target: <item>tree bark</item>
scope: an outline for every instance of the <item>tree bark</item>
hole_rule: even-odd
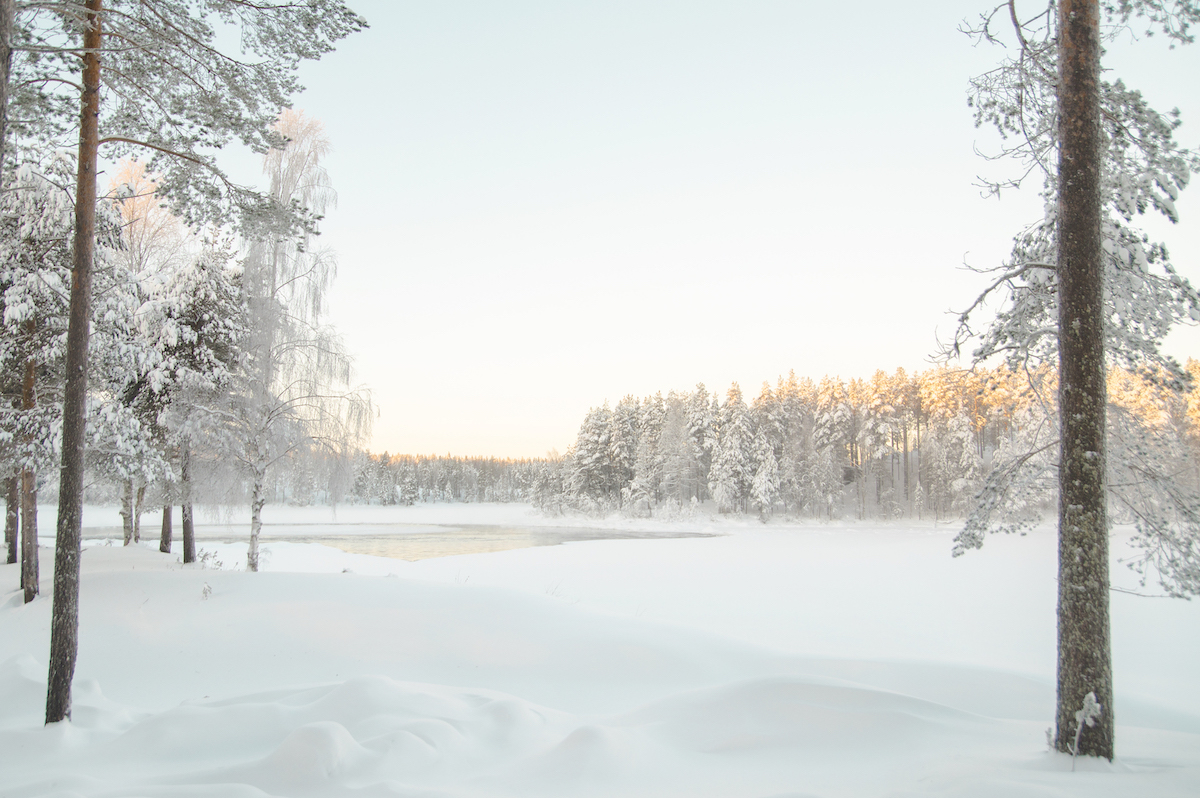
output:
[[[138,486],[133,504],[132,529],[133,541],[136,543],[140,542],[140,517],[143,513],[145,494],[148,486],[144,483]]]
[[[183,563],[195,562],[196,556],[193,516],[191,497],[190,448],[185,440],[181,448],[181,465],[180,463],[182,497],[181,502],[181,518],[183,545]]]
[[[261,514],[265,501],[265,467],[256,462],[253,467],[253,472],[251,532],[248,551],[247,570],[254,572],[258,571],[259,563],[259,538],[261,530]]]
[[[1070,753],[1075,738],[1078,713],[1090,691],[1102,706],[1102,717],[1082,732],[1077,753],[1112,759],[1115,751],[1109,616],[1108,532],[1105,490],[1105,419],[1106,391],[1103,328],[1103,278],[1100,183],[1103,148],[1099,108],[1100,53],[1098,0],[1062,0],[1059,5],[1059,104],[1058,245],[1061,460],[1060,465],[1057,708],[1056,749]]]
[[[122,491],[122,505],[120,513],[123,525],[123,545],[128,546],[133,540],[133,514],[134,494],[133,479],[129,478],[124,481]]]
[[[0,175],[2,175],[4,159],[7,154],[7,112],[12,54],[11,45],[15,11],[15,0],[0,0]]]
[[[40,574],[38,551],[37,528],[36,479],[34,472],[28,468],[22,470],[21,477],[21,564],[22,584],[25,604],[31,602],[39,594]]]
[[[97,189],[97,154],[99,138],[101,19],[102,0],[86,0],[79,148],[75,210],[76,218],[65,373],[61,470],[46,714],[46,724],[69,718],[71,707],[71,687],[78,649],[78,611],[86,410],[88,345]]]
[[[39,594],[40,578],[37,532],[36,476],[31,466],[27,465],[21,471],[20,509],[21,517],[21,563],[22,583],[25,604],[31,602]],[[22,386],[21,409],[27,413],[36,407],[36,383],[37,363],[31,354],[25,358]],[[35,319],[28,319],[23,324],[27,347],[32,350],[37,325]]]
[[[171,550],[173,534],[172,521],[172,506],[169,504],[164,504],[161,528],[160,543],[160,552],[169,554]]]
[[[7,564],[13,564],[18,562],[18,533],[20,494],[18,476],[10,476],[5,479],[6,504],[5,540],[7,552]]]

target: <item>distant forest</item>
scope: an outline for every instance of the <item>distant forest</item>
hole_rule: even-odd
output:
[[[915,373],[877,371],[870,379],[798,378],[792,373],[748,401],[735,383],[721,397],[705,388],[603,404],[588,411],[573,446],[557,458],[511,460],[358,453],[351,464],[342,501],[405,505],[423,502],[529,502],[545,513],[620,513],[646,517],[687,515],[705,503],[722,513],[811,518],[962,518],[977,510],[976,501],[986,483],[1004,476],[1012,483],[993,520],[1035,514],[1054,506],[1054,461],[1056,457],[1056,379],[1053,370],[1015,371],[1004,368],[965,370],[939,367]],[[1116,487],[1147,475],[1170,473],[1175,479],[1196,479],[1200,437],[1200,392],[1191,385],[1171,384],[1159,374],[1113,370],[1109,376],[1110,480]],[[1115,489],[1115,519],[1137,518],[1136,499],[1122,504],[1122,491]],[[293,474],[290,502],[316,497],[319,491],[296,488],[303,469]],[[1200,362],[1188,361],[1188,373],[1200,379]]]

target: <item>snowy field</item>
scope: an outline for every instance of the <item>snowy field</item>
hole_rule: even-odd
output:
[[[522,506],[442,505],[410,508],[267,509],[264,574],[243,573],[245,543],[232,542],[242,518],[201,519],[200,546],[222,569],[187,566],[157,551],[157,518],[144,516],[145,547],[106,546],[99,530],[120,526],[115,510],[88,508],[74,720],[42,727],[53,552],[42,549],[42,598],[22,605],[16,565],[0,565],[0,796],[723,796],[753,798],[815,796],[1194,796],[1200,793],[1200,603],[1112,594],[1118,760],[1078,762],[1046,750],[1045,731],[1053,714],[1055,540],[1048,528],[1023,538],[991,538],[984,550],[955,560],[948,555],[955,528],[922,524],[761,525],[751,520],[543,519]],[[608,529],[616,535],[706,533],[709,537],[596,540],[408,561],[350,553],[304,540],[333,536],[426,534],[480,527]],[[1117,565],[1118,583],[1131,588],[1137,580]],[[40,517],[47,536],[53,527],[53,507]]]

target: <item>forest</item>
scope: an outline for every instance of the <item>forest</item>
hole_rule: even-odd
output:
[[[300,464],[277,494],[282,500],[303,504],[339,495],[344,502],[386,505],[443,502],[528,501],[544,513],[621,514],[637,517],[684,517],[704,504],[722,513],[819,519],[929,519],[960,522],[973,518],[1015,528],[1053,513],[1057,499],[1052,460],[1045,447],[1052,439],[1056,389],[1053,370],[1013,371],[1004,366],[966,370],[945,365],[914,373],[878,371],[869,379],[783,377],[748,401],[736,384],[722,397],[700,385],[692,391],[623,398],[612,408],[606,403],[588,411],[574,444],[565,452],[532,461],[357,453],[350,462],[341,492],[316,487],[315,474],[332,479],[330,466]],[[1171,475],[1177,487],[1197,488],[1200,436],[1200,361],[1190,360],[1185,368],[1194,381],[1182,388],[1166,375],[1113,368],[1108,379],[1112,513],[1119,520],[1136,523],[1146,512],[1143,502],[1162,500],[1121,490],[1121,482],[1145,484],[1145,475]],[[1020,463],[1020,479],[1007,484],[1003,512],[993,519],[979,519],[986,487]]]

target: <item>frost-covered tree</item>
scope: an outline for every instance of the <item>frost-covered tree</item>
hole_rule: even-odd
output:
[[[632,510],[637,513],[644,505],[647,515],[652,515],[661,498],[665,461],[662,442],[667,415],[667,407],[660,393],[641,402],[640,415],[641,420],[635,457],[633,477],[629,487]]]
[[[61,383],[63,311],[70,260],[69,241],[72,215],[69,195],[58,186],[69,177],[72,164],[64,154],[52,155],[45,164],[22,162],[0,194],[0,279],[3,318],[0,322],[0,356],[5,368],[7,392],[13,401],[0,410],[6,458],[17,476],[21,542],[21,574],[25,601],[30,601],[38,594],[39,566],[37,555],[37,491],[39,474],[52,463],[57,450],[57,424],[60,418],[55,403]]]
[[[1164,247],[1152,242],[1133,225],[1134,217],[1153,209],[1176,221],[1175,199],[1200,161],[1172,140],[1178,117],[1159,113],[1120,81],[1102,81],[1100,61],[1104,34],[1122,31],[1136,14],[1177,42],[1191,42],[1190,26],[1200,20],[1200,5],[1190,0],[1118,0],[1059,0],[1030,20],[1022,20],[1012,0],[984,17],[974,33],[980,40],[997,41],[999,18],[1011,23],[1015,54],[971,84],[977,124],[993,125],[1010,144],[1001,154],[1021,160],[1023,172],[1042,177],[1046,216],[1016,239],[1011,260],[993,273],[990,285],[961,317],[954,352],[974,334],[969,316],[995,293],[1006,302],[973,354],[977,361],[1002,353],[1016,365],[1057,359],[1059,367],[1059,650],[1056,748],[1068,751],[1073,718],[1085,695],[1093,692],[1105,710],[1102,719],[1083,734],[1080,752],[1112,759],[1114,749],[1108,603],[1105,386],[1108,363],[1159,366],[1182,378],[1182,369],[1158,351],[1162,338],[1177,320],[1200,317],[1200,295],[1173,270]],[[1170,545],[1172,539],[1159,537],[1158,545]]]
[[[709,481],[709,489],[721,513],[743,511],[749,498],[754,472],[753,452],[754,432],[750,415],[739,386],[735,383],[728,391],[725,403],[720,406],[715,423],[717,442],[713,452]]]
[[[164,534],[170,529],[171,495],[176,488],[181,500],[185,563],[196,559],[191,501],[191,449],[211,431],[213,419],[206,410],[228,391],[233,373],[240,363],[240,347],[247,323],[239,270],[235,273],[231,243],[219,239],[213,230],[203,237],[185,228],[181,220],[159,202],[156,182],[138,161],[124,161],[114,182],[119,186],[117,207],[123,220],[122,247],[116,254],[136,289],[138,303],[133,332],[140,344],[136,357],[123,359],[115,393],[141,427],[142,461],[154,464],[152,469],[140,468],[124,474],[123,507],[127,542],[138,535],[141,498],[149,482],[157,479],[163,499]],[[112,457],[105,463],[109,470],[123,461]],[[159,546],[169,552],[170,538],[162,538]]]
[[[628,395],[619,401],[613,411],[610,429],[608,458],[611,470],[612,486],[620,509],[634,478],[637,453],[642,424],[640,403],[634,396]]]
[[[241,283],[247,299],[247,319],[242,374],[223,413],[230,433],[226,438],[229,453],[241,464],[251,481],[251,525],[247,567],[252,571],[258,570],[258,544],[269,469],[287,462],[301,451],[315,447],[346,456],[370,426],[372,408],[366,391],[352,386],[352,362],[335,331],[324,322],[326,294],[336,271],[333,253],[313,249],[311,237],[275,234],[251,237],[242,265]],[[283,112],[273,129],[287,144],[267,152],[263,163],[274,201],[319,218],[336,199],[320,161],[331,149],[321,122],[289,109]]]
[[[68,716],[78,634],[78,577],[87,400],[88,325],[96,238],[97,171],[101,146],[111,159],[135,151],[151,153],[150,169],[164,176],[160,189],[189,222],[207,219],[237,220],[245,229],[293,225],[302,217],[291,208],[239,189],[222,176],[214,164],[213,153],[234,138],[263,152],[279,141],[268,124],[299,88],[295,75],[299,61],[329,52],[335,41],[363,26],[363,21],[338,0],[245,3],[238,0],[161,0],[152,4],[133,0],[66,1],[22,6],[14,24],[14,52],[28,55],[13,62],[14,81],[54,89],[62,106],[78,108],[78,127],[70,130],[78,144],[70,319],[67,335],[58,534],[55,558],[55,592],[46,721],[55,722]],[[53,126],[56,118],[46,117],[42,132]]]
[[[708,496],[708,487],[714,447],[716,443],[715,414],[713,407],[717,401],[716,396],[711,396],[703,384],[699,383],[689,399],[687,410],[688,428],[692,460],[695,464],[693,485],[695,501],[704,501]]]
[[[566,491],[590,511],[604,511],[615,503],[613,472],[610,459],[611,444],[612,413],[606,402],[602,407],[590,409],[584,420],[571,453],[570,471],[567,480]]]
[[[668,393],[662,427],[657,446],[658,460],[661,464],[661,492],[664,500],[673,511],[678,512],[696,496],[695,484],[698,478],[699,466],[694,456],[693,438],[690,431],[688,410],[689,398],[687,394],[672,391]]]

